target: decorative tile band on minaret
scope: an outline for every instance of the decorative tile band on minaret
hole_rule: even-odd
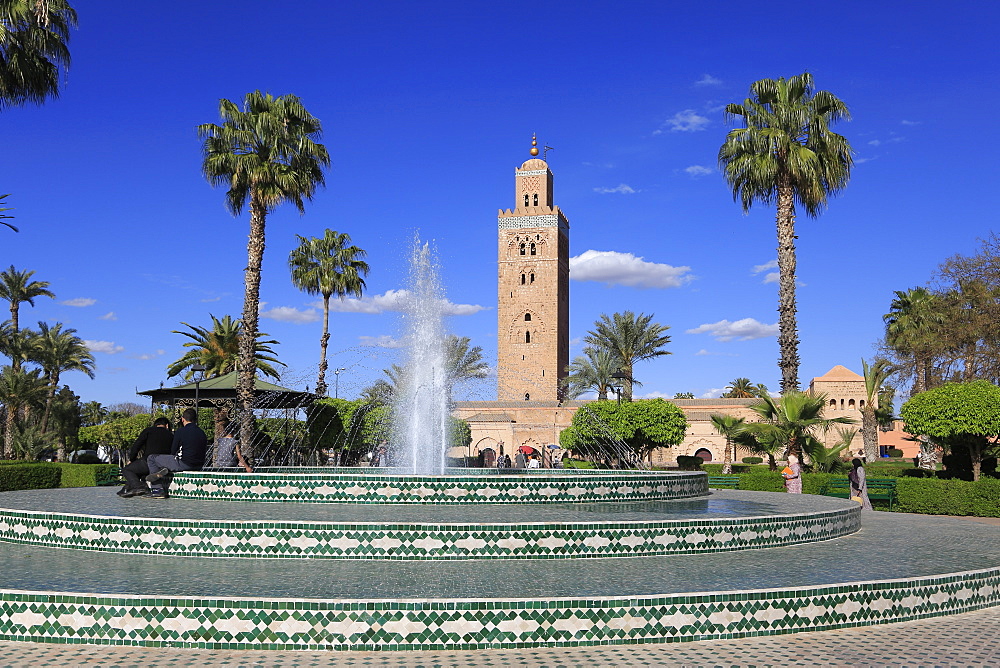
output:
[[[515,206],[511,209],[501,209],[498,214],[498,400],[503,401],[556,401],[562,398],[561,380],[565,377],[569,359],[569,222],[553,200],[553,176],[544,160],[532,157],[515,170]],[[531,155],[538,156],[537,139],[533,137]]]

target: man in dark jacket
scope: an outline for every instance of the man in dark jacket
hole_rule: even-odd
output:
[[[172,472],[192,470],[200,470],[204,464],[208,442],[206,434],[197,424],[197,412],[192,408],[187,408],[181,415],[182,426],[173,435],[171,454],[147,456],[147,464],[151,473],[145,479],[152,485],[152,491],[148,498],[167,498],[168,477]]]
[[[160,417],[153,422],[153,426],[146,428],[131,446],[128,452],[128,464],[121,470],[127,485],[117,493],[124,498],[148,494],[149,490],[141,478],[150,473],[146,459],[149,455],[156,455],[169,454],[172,446],[173,434],[170,429],[168,418]]]

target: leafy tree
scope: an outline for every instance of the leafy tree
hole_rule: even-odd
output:
[[[76,334],[76,330],[72,328],[62,329],[62,322],[50,327],[46,322],[39,322],[39,333],[36,346],[38,362],[41,366],[48,382],[48,392],[41,427],[43,433],[47,431],[51,405],[54,400],[62,373],[70,371],[81,371],[91,378],[94,378],[95,360],[93,355],[82,340]],[[65,453],[60,453],[60,460],[64,459]]]
[[[758,388],[747,378],[742,377],[732,380],[726,388],[726,392],[721,395],[721,398],[752,398],[757,396]]]
[[[575,357],[567,369],[567,375],[562,381],[566,390],[566,399],[575,399],[587,392],[592,391],[596,392],[598,400],[607,400],[607,394],[613,383],[611,375],[617,371],[620,365],[616,354],[607,348],[587,346],[584,350],[582,356]]]
[[[31,307],[35,305],[34,298],[43,296],[53,298],[54,294],[48,289],[49,283],[45,281],[31,281],[34,271],[18,270],[13,265],[0,273],[0,297],[10,303],[11,327],[15,333],[19,330],[19,308],[22,303],[28,303]]]
[[[804,449],[811,463],[811,469],[816,472],[831,473],[840,473],[851,467],[840,457],[844,450],[849,449],[853,440],[857,433],[857,429],[848,429],[838,428],[839,440],[828,448],[818,440],[811,438],[805,440]]]
[[[846,104],[827,90],[814,91],[813,76],[807,72],[787,79],[762,79],[751,84],[749,97],[742,103],[726,104],[726,118],[739,120],[743,126],[730,131],[718,154],[719,164],[736,200],[741,201],[744,212],[749,212],[753,203],[776,204],[779,280],[779,339],[782,394],[799,390],[798,370],[799,364],[795,286],[796,257],[794,225],[797,205],[812,217],[818,216],[830,198],[847,186],[853,164],[851,145],[844,137],[829,130],[833,123],[851,118]]]
[[[353,245],[348,234],[327,229],[321,238],[308,238],[297,235],[300,245],[290,253],[289,262],[292,282],[299,289],[313,295],[320,294],[323,299],[323,326],[320,359],[316,389],[316,395],[325,396],[328,389],[325,378],[327,367],[327,347],[329,339],[329,299],[335,295],[341,298],[350,294],[360,299],[366,283],[363,278],[369,271],[369,266],[363,259],[367,252]]]
[[[60,83],[70,63],[68,44],[71,29],[77,26],[77,13],[65,0],[3,0],[0,4],[0,107],[44,102],[48,98],[58,96]]]
[[[953,452],[957,450],[967,450],[972,462],[973,480],[979,480],[984,455],[1000,443],[1000,388],[984,379],[968,383],[949,383],[915,395],[903,404],[900,412],[907,432],[916,435],[926,435]]]
[[[243,329],[241,321],[232,319],[228,314],[221,319],[211,315],[212,323],[211,329],[182,323],[192,331],[172,331],[192,339],[183,345],[188,351],[167,368],[168,378],[184,373],[185,380],[193,380],[194,374],[191,367],[199,363],[206,367],[204,378],[211,378],[226,374],[236,369],[239,355],[239,342]],[[275,340],[261,340],[268,333],[258,332],[254,353],[257,369],[266,376],[276,379],[280,379],[280,374],[270,363],[274,363],[284,366],[277,358],[271,346],[280,343]]]
[[[158,412],[154,415],[143,413],[112,418],[98,425],[81,427],[79,431],[79,441],[85,443],[117,450],[123,450],[129,447],[138,437],[143,430],[152,425],[153,420],[160,416],[169,417],[166,413]]]
[[[721,435],[725,437],[725,444],[722,474],[728,474],[732,473],[732,464],[734,445],[734,440],[742,430],[745,424],[745,419],[729,415],[717,414],[712,414],[710,417],[713,428]]]
[[[879,457],[878,436],[878,421],[877,412],[885,384],[894,371],[888,361],[884,359],[876,359],[871,366],[862,358],[862,364],[866,395],[865,404],[862,410],[862,433],[864,444],[865,457],[869,461],[874,461]]]
[[[629,379],[623,382],[623,401],[632,402],[632,386],[636,383],[633,372],[634,364],[640,361],[670,354],[664,347],[670,342],[670,336],[664,334],[669,327],[652,322],[653,314],[636,314],[631,311],[615,313],[609,318],[606,314],[602,314],[592,330],[584,337],[584,342],[590,347],[608,351],[617,358],[620,369]]]
[[[41,377],[41,371],[37,369],[27,371],[9,366],[4,366],[0,373],[0,401],[5,409],[4,439],[3,458],[9,458],[13,451],[13,445],[19,418],[23,414],[22,425],[28,422],[28,415],[32,409],[43,406],[47,394],[45,381]]]
[[[687,421],[682,410],[670,402],[657,398],[618,404],[614,402],[590,402],[575,412],[570,427],[560,434],[560,442],[564,448],[587,455],[628,459],[635,465],[656,448],[673,446],[682,442],[687,428]],[[617,449],[619,443],[629,448],[625,453]]]
[[[82,422],[80,398],[69,387],[64,385],[55,396],[50,406],[50,422],[47,433],[55,439],[58,452],[65,453],[77,449],[78,437],[78,432]]]
[[[205,124],[198,127],[199,137],[204,139],[202,171],[212,186],[228,186],[227,205],[233,215],[240,215],[245,205],[249,207],[250,221],[243,316],[244,335],[240,337],[237,390],[237,400],[241,413],[241,438],[248,444],[253,434],[253,406],[256,371],[255,346],[258,336],[259,295],[267,216],[281,203],[291,203],[304,214],[304,201],[311,200],[317,188],[325,183],[323,168],[331,163],[326,147],[316,142],[321,134],[321,123],[305,109],[298,97],[291,95],[277,97],[256,91],[245,96],[242,109],[228,98],[220,100],[221,125]]]
[[[809,439],[818,441],[816,436],[827,431],[836,424],[854,424],[854,419],[845,417],[824,418],[823,413],[828,395],[822,394],[815,395],[794,391],[784,394],[778,400],[768,394],[761,395],[760,400],[749,407],[761,418],[761,422],[752,422],[745,425],[744,431],[758,437],[758,440],[771,445],[781,444],[785,454],[796,454],[801,460],[804,449],[811,446]]]

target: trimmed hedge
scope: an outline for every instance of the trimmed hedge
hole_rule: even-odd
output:
[[[678,468],[683,471],[695,471],[708,470],[703,468],[704,461],[701,457],[693,456],[686,456],[680,455],[676,458],[677,460]]]
[[[971,482],[954,479],[902,478],[897,481],[898,512],[964,516],[1000,517],[1000,479],[984,478],[977,482]]]
[[[54,464],[60,468],[62,474],[59,486],[63,488],[96,486],[99,480],[108,476],[114,470],[119,468],[111,464],[71,464],[62,462]]]
[[[59,487],[62,471],[58,465],[51,463],[35,463],[22,462],[18,463],[4,463],[0,468],[0,491],[55,488]]]
[[[747,464],[760,464],[764,461],[762,457],[754,456],[750,456],[746,457],[743,457],[741,461]]]

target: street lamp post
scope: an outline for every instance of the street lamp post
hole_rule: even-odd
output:
[[[200,384],[201,380],[203,380],[204,374],[207,369],[206,365],[198,363],[190,366],[195,378],[195,399],[194,406],[196,415],[196,419],[195,423],[198,424],[199,420],[197,419],[200,415],[198,411],[199,407],[200,397],[199,398]]]
[[[335,398],[339,398],[339,376],[341,372],[346,371],[346,368],[338,368],[334,370],[335,378]]]
[[[624,381],[633,382],[633,379],[627,374],[620,370],[610,375],[610,379],[619,381],[619,385],[612,385],[616,392],[618,405],[621,406],[621,396],[624,386]]]

